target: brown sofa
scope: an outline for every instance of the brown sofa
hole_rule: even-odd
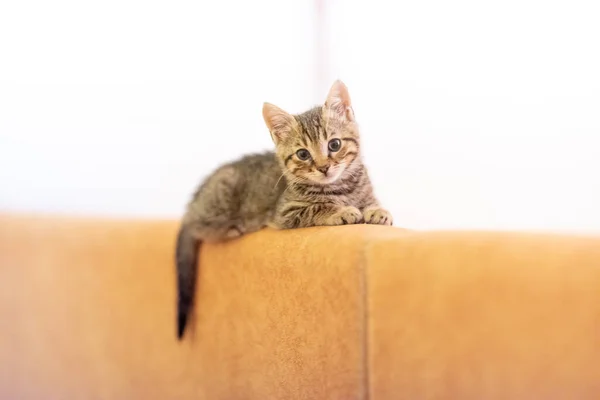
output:
[[[185,341],[176,341],[173,251],[177,222],[1,215],[0,220],[0,399],[376,399],[600,399],[600,238],[535,234],[467,232],[413,232],[394,228],[363,225],[278,231],[267,230],[227,243],[204,246],[201,250],[197,306]]]

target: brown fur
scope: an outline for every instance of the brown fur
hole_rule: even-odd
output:
[[[234,162],[221,166],[201,184],[189,204],[183,219],[177,242],[178,301],[178,338],[182,337],[193,300],[198,248],[201,242],[226,240],[270,226],[279,229],[286,229],[325,225],[336,225],[362,223],[392,225],[392,217],[389,212],[379,206],[360,155],[360,137],[347,88],[341,81],[336,81],[331,88],[325,104],[297,115],[292,115],[269,103],[263,105],[263,116],[275,145],[276,151],[246,156]],[[311,155],[304,160],[300,156],[298,150],[308,151]],[[340,146],[331,151],[332,141],[339,141]]]

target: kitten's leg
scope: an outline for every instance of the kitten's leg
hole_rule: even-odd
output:
[[[267,226],[267,217],[265,211],[265,215],[261,215],[253,217],[246,217],[245,219],[233,221],[228,227],[224,234],[223,239],[232,239],[240,237],[240,236],[255,232],[260,230]]]
[[[183,223],[188,226],[195,236],[203,241],[217,241],[239,237],[248,232],[246,221],[241,217],[240,208],[240,171],[232,166],[226,166],[219,169],[211,176],[206,181],[196,192],[193,199],[189,204]]]
[[[370,224],[389,225],[389,226],[393,225],[393,218],[390,212],[376,204],[372,204],[364,208],[363,212],[364,218],[365,223]]]
[[[337,225],[354,224],[362,223],[364,222],[362,214],[358,208],[351,206],[345,206],[332,210],[331,215],[324,215],[314,220],[315,225],[329,225],[333,226]]]
[[[280,229],[286,229],[317,226],[330,226],[350,224],[357,224],[363,222],[363,216],[358,208],[350,206],[342,206],[326,203],[313,203],[289,202],[279,207],[273,221],[270,225]]]
[[[226,239],[231,239],[239,237],[243,235],[243,233],[240,227],[236,226],[232,226],[226,231],[225,236]]]

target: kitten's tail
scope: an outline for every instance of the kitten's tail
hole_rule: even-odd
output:
[[[177,304],[177,333],[178,341],[182,339],[190,312],[193,307],[197,272],[197,258],[200,241],[194,237],[186,225],[182,225],[179,231],[177,239],[176,250],[177,284],[178,297]]]

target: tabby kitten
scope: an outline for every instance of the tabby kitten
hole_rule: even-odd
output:
[[[285,229],[315,226],[366,223],[371,224],[392,225],[392,215],[380,206],[374,194],[366,169],[361,161],[359,132],[346,86],[339,79],[332,86],[324,104],[298,115],[292,115],[269,103],[263,104],[263,116],[277,151],[246,156],[237,161],[222,165],[200,185],[189,203],[178,234],[176,254],[178,281],[178,339],[182,338],[193,302],[196,278],[198,249],[201,242],[219,241],[234,238],[269,226],[278,229]]]

